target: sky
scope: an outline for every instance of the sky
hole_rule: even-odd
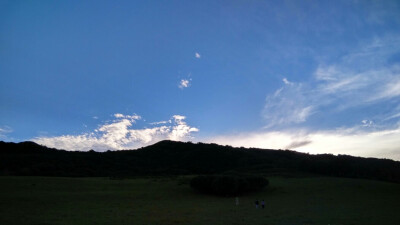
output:
[[[164,139],[272,149],[289,149],[312,154],[329,153],[400,160],[400,1],[297,1],[206,1],[44,1],[0,1],[0,140],[10,142],[33,141],[46,146],[75,151],[136,149]]]

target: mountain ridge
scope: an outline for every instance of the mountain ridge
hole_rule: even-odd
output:
[[[51,176],[85,177],[94,176],[124,177],[141,176],[185,175],[194,174],[215,174],[227,172],[238,172],[260,174],[268,176],[273,175],[295,176],[301,173],[342,177],[361,178],[379,180],[400,183],[400,162],[389,159],[365,158],[346,155],[340,155],[336,156],[329,154],[312,155],[289,150],[280,150],[249,148],[237,148],[213,144],[182,142],[164,140],[152,145],[133,150],[123,150],[100,152],[91,151],[87,152],[62,150],[46,147],[33,142],[26,142],[16,143],[0,141],[0,175]]]

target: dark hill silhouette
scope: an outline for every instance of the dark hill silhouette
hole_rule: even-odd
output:
[[[153,145],[134,150],[98,152],[91,151],[87,152],[77,152],[54,149],[39,145],[33,142],[9,143],[0,141],[0,175],[49,176],[68,176],[77,177],[98,176],[121,177],[130,176],[204,174],[214,174],[228,172],[240,172],[267,175],[278,175],[293,176],[301,174],[316,174],[334,176],[373,179],[400,183],[400,162],[387,159],[366,158],[343,155],[336,156],[329,154],[313,155],[287,150],[277,150],[236,148],[214,144],[196,143],[198,144],[169,141],[162,141]]]

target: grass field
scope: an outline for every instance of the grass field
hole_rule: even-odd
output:
[[[174,224],[213,225],[225,224],[240,225],[256,225],[260,224],[283,225],[324,224],[337,225],[341,224],[356,225],[400,225],[400,185],[391,183],[365,180],[320,177],[306,178],[269,178],[270,186],[265,191],[244,196],[239,198],[240,204],[236,207],[234,198],[225,198],[202,195],[192,191],[187,183],[188,178],[159,178],[112,180],[105,178],[60,178],[38,177],[0,177],[0,225],[80,225],[88,224],[103,225],[107,224],[152,225]],[[256,210],[254,204],[255,199],[265,200],[267,208]]]

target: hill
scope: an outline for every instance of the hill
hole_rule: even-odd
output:
[[[148,176],[203,174],[211,174],[229,172],[236,172],[255,173],[265,175],[281,175],[292,176],[304,173],[343,177],[381,180],[400,183],[400,162],[387,159],[366,158],[343,155],[336,156],[329,154],[313,155],[287,150],[279,150],[236,148],[214,144],[176,142],[172,141],[162,141],[153,145],[135,150],[97,152],[93,151],[85,152],[77,152],[53,149],[32,142],[12,143],[0,142],[0,175],[49,176],[83,177],[98,176],[120,177],[133,176]]]

